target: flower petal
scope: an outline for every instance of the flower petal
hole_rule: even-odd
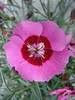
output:
[[[66,44],[69,44],[71,42],[72,38],[72,34],[70,32],[67,36],[66,34]]]
[[[16,27],[13,32],[15,35],[18,35],[24,40],[30,36],[33,35],[40,35],[42,32],[42,24],[41,26],[40,22],[26,21],[24,21],[16,25]]]
[[[68,95],[66,96],[58,96],[58,100],[68,100],[69,96]]]
[[[61,51],[65,48],[66,42],[66,38],[65,34],[63,30],[57,26],[57,24],[51,21],[44,21],[46,22],[41,22],[41,23],[43,26],[43,31],[42,35],[47,37],[48,39],[48,41],[49,39],[53,50],[57,51]]]
[[[33,81],[33,80],[36,81],[47,81],[53,78],[54,76],[63,72],[66,65],[68,61],[69,56],[69,52],[68,54],[67,51],[64,50],[63,52],[57,52],[59,53],[55,52],[54,53],[51,59],[44,63],[43,64],[42,66],[36,66],[31,64],[26,61],[23,62],[18,64],[19,66],[20,67],[16,67],[16,69],[19,73],[23,79]]]
[[[60,95],[65,94],[63,93],[67,91],[67,90],[66,86],[65,88],[61,88],[53,91],[49,93],[51,94],[49,95],[59,95],[62,94]]]
[[[12,36],[9,42],[5,44],[3,48],[4,48],[8,62],[11,66],[12,67],[13,67],[18,64],[18,63],[22,61],[22,59],[21,55],[20,50],[22,46],[23,42],[20,38],[16,36]],[[17,43],[17,41],[18,41],[18,42]]]

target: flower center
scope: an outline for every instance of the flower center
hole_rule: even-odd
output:
[[[38,36],[35,35],[28,37],[25,41],[21,50],[22,55],[24,59],[28,61],[30,63],[34,65],[36,65],[40,66],[41,65],[50,58],[53,52],[51,48],[50,42],[49,41],[46,37],[42,36]]]
[[[29,44],[27,45],[28,49],[29,53],[30,51],[30,56],[28,57],[39,57],[44,58],[45,49],[44,51],[45,47],[44,43],[40,42],[42,43],[35,44],[35,43],[31,45]]]

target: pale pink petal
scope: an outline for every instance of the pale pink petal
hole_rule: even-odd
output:
[[[69,51],[68,53],[65,49],[63,52],[57,52],[59,53],[55,52],[54,52],[53,56],[49,59],[51,60],[49,60],[42,64],[44,65],[40,66],[36,66],[31,64],[26,61],[25,61],[21,63],[19,63],[19,67],[16,67],[16,69],[19,73],[23,79],[33,81],[33,80],[38,81],[47,81],[51,79],[57,74],[57,75],[63,72],[65,67],[66,67],[67,62],[68,64],[69,55]]]
[[[65,88],[61,88],[63,89],[58,89],[54,91],[50,92],[50,95],[58,95],[65,92],[67,89]]]
[[[64,72],[64,68],[65,68],[67,63],[68,63],[70,55],[72,55],[69,53],[71,52],[66,49],[68,48],[65,49],[61,52],[62,51],[58,52],[54,52],[54,53],[51,59],[50,58],[50,62],[53,62],[55,65],[55,69],[56,67],[57,74]]]
[[[3,48],[4,48],[6,55],[8,63],[12,66],[11,67],[17,66],[18,68],[17,64],[20,62],[22,62],[22,58],[20,50],[22,46],[23,42],[20,38],[16,36],[12,36],[9,42],[5,44]]]
[[[72,38],[72,33],[68,33],[70,34],[66,35],[66,44],[69,44],[71,42]]]
[[[34,35],[40,35],[42,32],[42,24],[41,26],[40,22],[27,21],[23,21],[23,22],[17,24],[13,32],[14,34],[19,36],[24,40],[28,38],[29,36]]]
[[[57,27],[57,24],[51,21],[44,21],[46,22],[41,22],[41,23],[43,26],[43,31],[42,35],[46,37],[47,37],[51,44],[53,50],[57,51],[61,51],[65,48],[66,44],[66,37],[64,32],[61,28],[60,29],[58,25]]]
[[[51,71],[49,72],[51,76],[47,76],[48,74],[46,75],[47,72],[47,73],[49,68],[46,68],[46,71],[45,68],[42,68],[42,66],[39,67],[39,66],[36,66],[28,63],[27,61],[24,62],[19,65],[19,68],[16,69],[24,80],[30,80],[30,81],[33,81],[34,80],[34,81],[48,81],[50,79],[50,77],[52,78],[53,77],[53,72],[51,72]],[[45,75],[46,75],[46,76]],[[49,78],[49,79],[48,78]],[[48,79],[48,80],[47,79]]]
[[[68,96],[60,96],[59,95],[58,100],[68,100]]]
[[[58,96],[58,100],[68,100],[70,96],[74,96],[75,94],[75,90],[71,90],[69,87],[65,87],[65,88],[58,89],[51,92],[50,91],[50,95],[54,95]]]

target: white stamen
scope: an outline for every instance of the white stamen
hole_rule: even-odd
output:
[[[30,57],[30,58],[34,56],[32,54],[28,56]]]
[[[38,43],[38,48],[39,50],[43,50],[45,47],[44,43],[40,43],[39,45]]]
[[[44,49],[45,47],[44,43],[40,42],[42,43],[34,44],[30,45],[30,44],[27,45],[28,49],[28,50],[30,53],[29,57],[34,57],[32,56],[36,57],[40,57],[45,58],[44,56],[45,50]]]
[[[31,51],[36,50],[32,45],[28,44],[27,47],[29,48],[28,51]]]

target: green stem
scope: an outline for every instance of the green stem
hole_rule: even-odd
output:
[[[0,71],[2,80],[5,85],[9,91],[12,91],[8,86],[5,79],[3,74],[1,70]]]
[[[43,100],[40,88],[38,83],[35,83],[38,90],[39,95],[40,99],[41,100]]]
[[[43,0],[40,0],[40,3],[45,14],[46,16],[47,14],[47,9],[45,5],[42,1]]]
[[[32,8],[36,10],[39,14],[45,18],[47,18],[47,15],[45,15],[42,13],[36,8],[32,5]]]

